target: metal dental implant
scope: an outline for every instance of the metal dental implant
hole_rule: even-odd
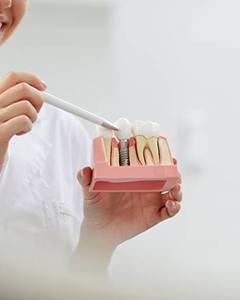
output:
[[[120,118],[115,124],[119,129],[120,130],[115,133],[119,141],[119,146],[120,162],[120,166],[128,166],[130,165],[129,154],[129,139],[133,136],[132,133],[132,126],[129,120],[128,120],[124,118]]]
[[[130,164],[129,161],[129,154],[128,147],[129,143],[127,139],[123,139],[121,140],[120,141],[120,165],[123,166],[128,166]]]

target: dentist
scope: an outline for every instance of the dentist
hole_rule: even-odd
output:
[[[165,220],[176,215],[180,209],[181,193],[179,184],[169,194],[163,195],[159,193],[92,193],[88,191],[92,175],[92,170],[89,166],[91,153],[91,142],[86,132],[76,118],[44,103],[43,92],[47,87],[45,83],[32,74],[14,71],[7,74],[0,79],[0,227],[1,237],[19,241],[28,241],[29,245],[37,249],[48,248],[69,257],[73,257],[77,265],[91,269],[94,265],[105,271],[116,247],[125,241],[132,238]],[[0,0],[0,44],[6,41],[16,29],[25,13],[27,6],[26,0]]]

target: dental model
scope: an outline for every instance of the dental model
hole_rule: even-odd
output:
[[[115,132],[101,128],[98,129],[100,136],[93,140],[93,162],[94,166],[93,177],[90,189],[93,191],[111,191],[113,192],[128,191],[132,192],[137,191],[151,191],[166,192],[172,189],[177,183],[179,179],[179,173],[172,157],[168,143],[166,138],[160,136],[160,124],[152,122],[135,121],[132,126],[128,119],[121,118],[114,124],[119,128],[119,132]]]

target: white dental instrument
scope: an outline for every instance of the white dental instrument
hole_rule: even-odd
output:
[[[95,114],[81,108],[55,96],[48,93],[44,92],[45,102],[58,108],[65,111],[75,115],[91,122],[97,125],[99,125],[108,129],[114,130],[118,132],[119,128],[109,121]]]

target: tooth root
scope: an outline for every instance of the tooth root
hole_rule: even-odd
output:
[[[116,139],[114,137],[112,140],[111,148],[112,146],[111,159],[111,165],[116,167],[120,166],[120,162],[119,149],[118,143]]]
[[[119,150],[115,148],[113,151],[112,158],[112,160],[111,165],[117,167],[121,166],[120,165],[119,160],[120,159],[119,156]]]
[[[135,147],[131,146],[129,149],[129,156],[130,162],[130,166],[139,166],[141,165],[139,161],[137,156],[136,149]]]
[[[104,144],[104,140],[102,137],[102,147],[104,154],[105,161],[108,161],[106,151],[105,142]]]
[[[150,166],[154,165],[153,157],[151,152],[150,149],[146,148],[144,152],[145,159],[146,163],[146,165]]]
[[[109,163],[110,165],[111,161],[111,143],[112,141],[111,140],[113,139],[109,138],[103,138],[103,142],[105,153],[105,157],[106,159]]]
[[[140,166],[140,162],[139,162],[136,150],[136,143],[135,138],[131,138],[129,141],[129,158],[130,166]]]
[[[147,142],[147,139],[143,136],[138,136],[134,137],[136,138],[136,145],[138,158],[141,164],[144,165],[145,165],[144,150],[146,146]]]
[[[161,138],[160,136],[158,143],[159,143],[160,155],[160,163],[163,165],[172,165],[174,164],[173,161],[170,150],[167,140],[165,138]]]
[[[153,137],[149,139],[148,140],[148,146],[152,154],[153,160],[154,160],[154,164],[159,165],[160,163],[160,157],[158,143],[158,137]]]

